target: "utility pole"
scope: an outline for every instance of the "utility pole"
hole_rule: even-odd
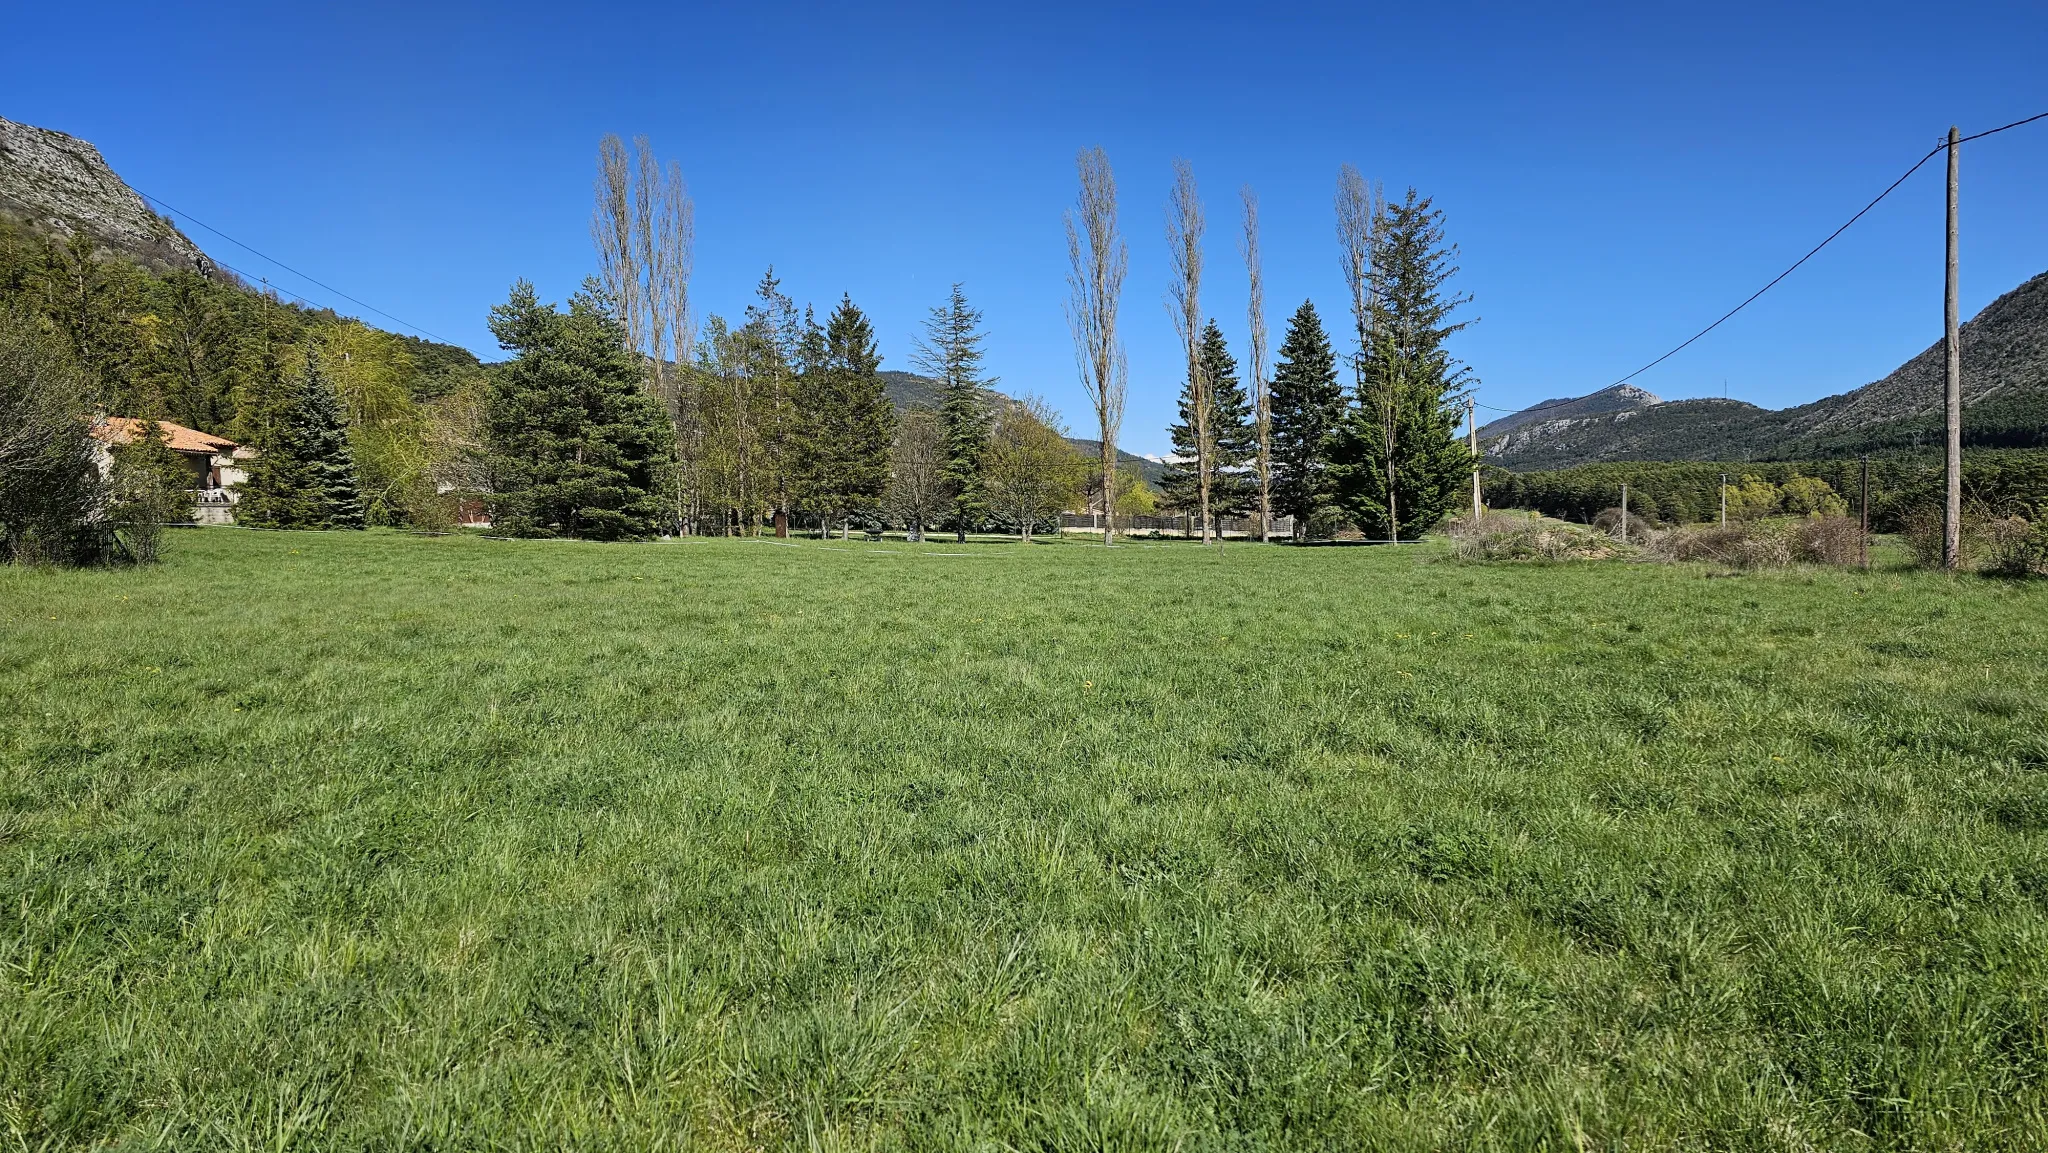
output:
[[[1861,460],[1861,494],[1859,523],[1860,527],[1859,543],[1860,567],[1867,571],[1869,567],[1869,458],[1865,455]]]
[[[1468,395],[1467,400],[1468,428],[1468,446],[1473,457],[1472,482],[1472,516],[1475,526],[1482,515],[1481,484],[1481,472],[1479,460],[1479,449],[1476,431],[1476,398]]]
[[[1946,421],[1946,475],[1942,561],[1944,569],[1953,573],[1959,568],[1961,539],[1961,375],[1959,325],[1959,266],[1958,247],[1959,131],[1952,125],[1948,139],[1948,157],[1945,297]]]
[[[1724,471],[1720,476],[1720,527],[1724,529],[1727,527],[1727,507],[1726,492],[1728,475]]]
[[[1624,482],[1620,487],[1621,499],[1620,540],[1625,544],[1628,538],[1628,485]]]

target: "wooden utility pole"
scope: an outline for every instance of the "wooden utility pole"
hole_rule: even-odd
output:
[[[1720,474],[1720,527],[1725,529],[1727,525],[1727,502],[1726,498],[1727,476],[1725,472]]]
[[[1959,131],[1952,125],[1948,139],[1948,157],[1945,296],[1946,428],[1946,474],[1942,560],[1943,568],[1953,573],[1959,568],[1961,547],[1961,374],[1959,328],[1959,266],[1958,249]]]
[[[1476,398],[1467,396],[1468,431],[1468,447],[1473,457],[1472,480],[1472,517],[1475,524],[1482,518],[1481,483],[1481,470],[1479,460],[1479,449],[1476,431]]]
[[[1865,455],[1861,460],[1861,477],[1860,482],[1861,494],[1859,524],[1860,528],[1859,543],[1859,559],[1861,568],[1868,571],[1869,565],[1869,459]]]
[[[1626,543],[1628,535],[1628,485],[1624,483],[1620,486],[1621,499],[1620,538],[1622,543]]]

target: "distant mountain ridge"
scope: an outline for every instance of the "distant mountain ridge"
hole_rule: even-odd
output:
[[[33,234],[63,238],[82,228],[103,246],[161,273],[181,269],[209,272],[214,267],[203,251],[173,224],[150,209],[144,198],[113,172],[94,145],[67,134],[0,118],[0,217]]]
[[[1788,409],[1770,410],[1745,402],[1719,399],[1664,401],[1628,384],[1565,402],[1545,402],[1492,422],[1480,430],[1482,447],[1491,462],[1519,471],[1623,460],[1763,460],[1837,456],[1929,446],[1938,443],[1944,372],[1943,345],[1938,341],[1883,378],[1854,390]],[[1966,443],[1989,447],[2048,446],[2048,272],[1998,297],[1961,328]]]

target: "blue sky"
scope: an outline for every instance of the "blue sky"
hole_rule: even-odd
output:
[[[1178,386],[1178,355],[1167,311],[1163,208],[1173,157],[1192,161],[1209,213],[1205,307],[1241,347],[1246,283],[1236,248],[1238,187],[1250,182],[1262,198],[1272,343],[1295,304],[1313,298],[1336,329],[1344,306],[1329,204],[1340,162],[1398,191],[1413,184],[1445,209],[1478,321],[1455,346],[1482,379],[1482,401],[1507,408],[1602,387],[1665,350],[1768,280],[1904,170],[1953,122],[1973,132],[2048,108],[2048,4],[1263,5],[731,6],[151,5],[35,5],[10,13],[0,115],[86,137],[144,191],[376,307],[495,358],[484,315],[519,276],[560,299],[593,267],[587,228],[596,143],[603,133],[641,134],[683,166],[697,205],[699,310],[735,314],[771,261],[796,298],[826,307],[846,291],[876,318],[887,368],[907,368],[918,321],[957,279],[987,314],[991,365],[1007,390],[1043,394],[1089,435],[1064,320],[1062,211],[1073,201],[1075,150],[1103,145],[1118,175],[1132,264],[1123,309],[1132,376],[1126,447],[1159,452]],[[1665,397],[1727,394],[1778,407],[1865,384],[1937,338],[1940,324],[1942,189],[1933,163],[1831,248],[1739,318],[1636,382]],[[1963,298],[1966,315],[2048,265],[2048,121],[1969,146],[1963,158]],[[209,252],[312,300],[360,311],[194,226]]]

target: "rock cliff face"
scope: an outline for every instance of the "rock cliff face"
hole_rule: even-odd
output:
[[[33,234],[66,237],[80,228],[106,248],[161,271],[183,268],[211,272],[212,265],[203,252],[172,223],[154,213],[140,195],[113,172],[92,144],[65,134],[0,118],[0,216]]]

